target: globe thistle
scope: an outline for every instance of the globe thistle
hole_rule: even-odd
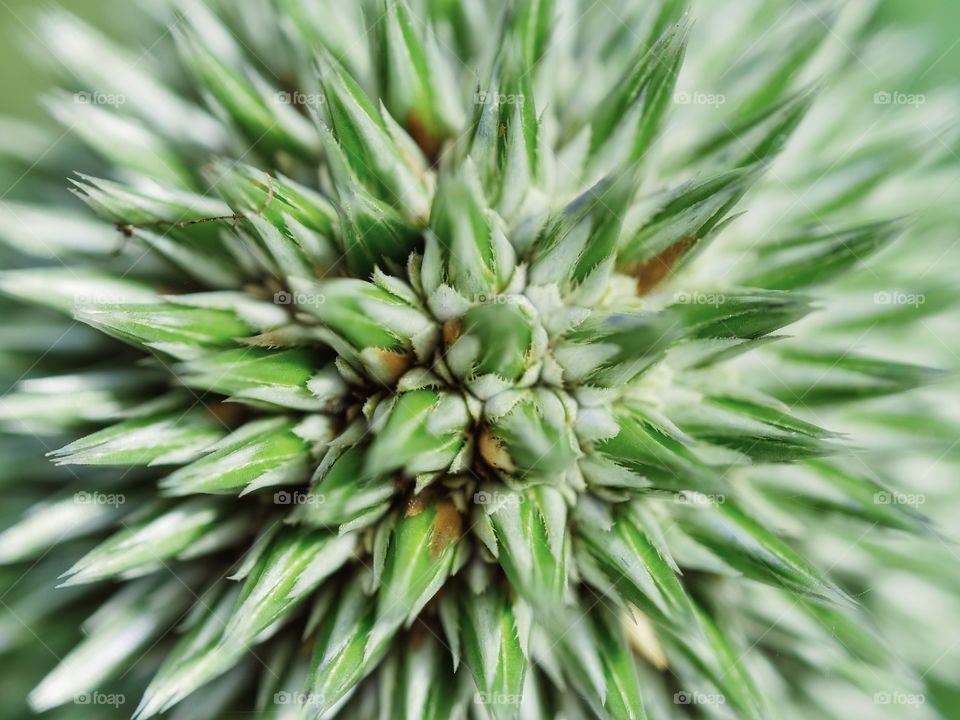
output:
[[[905,703],[924,717],[951,717],[955,652],[935,671],[937,628],[920,614],[956,612],[957,574],[943,570],[956,555],[919,507],[927,493],[952,508],[946,478],[957,426],[940,401],[956,342],[939,331],[953,302],[949,226],[956,221],[956,139],[941,122],[958,107],[952,91],[908,94],[925,61],[907,38],[877,28],[871,5],[745,0],[733,4],[558,0],[332,0],[204,3],[172,0],[136,11],[147,51],[141,54],[58,11],[35,23],[72,88],[47,95],[45,106],[69,133],[63,141],[9,120],[1,157],[15,197],[0,209],[5,250],[2,445],[12,503],[0,544],[8,584],[0,650],[19,660],[7,683],[37,711],[67,717],[290,718],[714,718],[899,717]],[[71,198],[58,180],[69,169]]]

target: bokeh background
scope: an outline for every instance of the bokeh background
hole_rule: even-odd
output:
[[[43,113],[36,100],[37,89],[49,83],[51,74],[44,71],[34,46],[39,42],[30,29],[29,18],[44,6],[59,5],[120,36],[137,36],[136,24],[132,22],[129,0],[61,0],[57,2],[39,3],[35,0],[0,0],[0,85],[3,89],[0,99],[0,113],[27,116],[44,123]],[[897,22],[905,29],[918,29],[923,31],[927,41],[937,46],[939,59],[917,83],[929,87],[960,79],[960,0],[882,0],[878,22]]]

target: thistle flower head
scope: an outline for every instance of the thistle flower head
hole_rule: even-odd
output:
[[[878,504],[880,453],[866,463],[852,451],[853,401],[874,401],[934,381],[938,371],[853,350],[873,323],[896,335],[911,323],[876,301],[858,315],[849,300],[887,291],[911,271],[888,246],[903,233],[932,244],[955,208],[954,191],[919,200],[944,167],[940,148],[904,153],[896,112],[863,99],[870,87],[847,53],[875,62],[881,43],[858,8],[795,7],[773,0],[744,0],[725,34],[714,25],[725,9],[674,2],[363,0],[271,3],[165,2],[155,9],[175,59],[154,65],[62,13],[39,25],[87,95],[53,94],[47,105],[98,158],[77,155],[71,191],[91,209],[22,203],[0,212],[0,237],[46,262],[4,271],[0,290],[71,319],[69,347],[50,351],[50,375],[30,371],[0,402],[4,428],[37,436],[77,489],[53,493],[0,535],[0,560],[38,563],[44,580],[57,575],[75,610],[105,603],[85,625],[86,635],[32,691],[29,705],[42,712],[120,679],[143,693],[135,716],[213,717],[242,707],[260,717],[686,718],[687,697],[707,697],[710,717],[768,718],[829,712],[807,693],[824,670],[871,689],[867,673],[894,674],[897,665],[870,627],[857,568],[831,572],[829,545],[869,528],[930,533],[926,519],[906,503]],[[772,608],[785,607],[793,626],[769,639],[762,623]],[[56,347],[62,322],[45,313],[33,328]],[[129,673],[146,656],[152,674]],[[900,214],[923,210],[912,226]]]

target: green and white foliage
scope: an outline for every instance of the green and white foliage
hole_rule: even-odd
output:
[[[169,0],[142,3],[129,43],[110,39],[64,12],[46,12],[34,24],[67,89],[47,94],[45,105],[68,133],[62,138],[9,119],[0,124],[0,167],[11,185],[0,206],[0,382],[2,653],[5,718],[50,710],[50,717],[225,718],[581,719],[958,717],[960,662],[944,622],[960,616],[957,554],[944,525],[960,508],[954,482],[960,424],[948,371],[958,360],[955,230],[960,219],[955,90],[920,92],[910,84],[930,64],[915,39],[882,29],[870,2],[656,0]]]

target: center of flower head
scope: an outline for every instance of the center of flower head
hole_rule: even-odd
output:
[[[337,350],[336,372],[351,388],[346,415],[353,444],[365,445],[357,470],[366,479],[400,475],[414,481],[417,494],[430,485],[446,486],[463,511],[471,495],[484,496],[480,488],[503,482],[556,480],[573,467],[581,451],[573,430],[578,408],[554,352],[563,357],[567,342],[552,343],[538,308],[522,286],[525,281],[522,269],[502,292],[478,293],[475,298],[456,297],[450,286],[440,286],[431,296],[423,297],[421,258],[415,254],[408,266],[410,284],[376,270],[371,282],[341,278],[301,284],[293,293],[299,298],[314,298],[316,302],[299,304],[309,315],[301,316],[315,334]]]
[[[308,337],[336,352],[333,375],[345,381],[343,392],[359,399],[347,413],[349,439],[333,445],[362,447],[359,475],[368,479],[401,476],[414,482],[417,494],[428,486],[447,487],[455,499],[485,486],[548,483],[574,491],[587,487],[579,459],[596,443],[608,440],[620,432],[611,400],[663,355],[683,323],[656,313],[638,313],[637,280],[619,272],[614,257],[617,222],[611,209],[630,195],[615,181],[588,192],[543,228],[532,230],[508,221],[489,207],[477,168],[468,157],[437,172],[427,227],[379,236],[351,235],[343,256],[352,276],[312,280],[300,275],[289,276],[289,288]]]

